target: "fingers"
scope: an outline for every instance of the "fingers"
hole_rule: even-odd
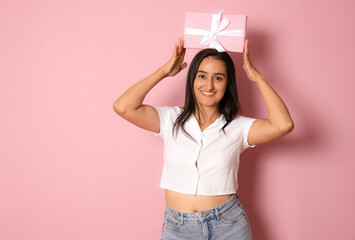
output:
[[[178,48],[176,44],[174,44],[173,54],[172,55],[172,59],[175,59],[177,56],[177,48]]]
[[[248,39],[246,39],[245,42],[245,50],[248,54]]]
[[[244,65],[252,65],[250,61],[249,51],[248,46],[248,39],[245,40],[244,52],[243,56],[244,60]]]
[[[180,71],[188,66],[186,62],[183,62],[186,51],[186,48],[183,47],[184,43],[184,41],[183,37],[179,37],[177,44],[174,44],[174,48],[172,56],[170,60],[172,68],[177,68],[179,72]]]
[[[245,40],[244,50],[244,54],[243,55],[244,59],[248,58],[249,53],[248,46],[248,39]]]
[[[179,36],[179,55],[181,55],[182,51],[182,40]]]
[[[182,36],[180,39],[179,37],[180,47],[180,51],[181,63],[184,59],[184,57],[186,52],[186,48],[184,48],[184,39]],[[187,63],[185,62],[184,61],[180,67],[180,71],[187,67]]]
[[[183,48],[183,38],[179,37],[178,42],[177,44],[174,44],[173,54],[172,55],[172,59],[175,59],[181,56],[184,57],[186,48]]]
[[[186,48],[183,48],[182,55],[183,60],[184,59],[186,51]]]
[[[179,61],[183,62],[184,57],[186,52],[186,48],[183,47],[184,43],[184,41],[183,37],[179,37],[178,42],[178,44],[176,46],[177,50],[176,48],[176,59]]]
[[[179,55],[183,55],[185,51],[184,44],[184,39],[183,37],[179,37],[178,44],[178,53]]]

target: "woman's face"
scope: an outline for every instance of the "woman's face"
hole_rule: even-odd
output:
[[[202,61],[198,69],[194,82],[193,88],[196,99],[200,107],[216,107],[218,110],[219,103],[223,97],[225,93],[227,85],[227,75],[226,66],[224,62],[220,60],[215,59],[212,57],[205,57]]]

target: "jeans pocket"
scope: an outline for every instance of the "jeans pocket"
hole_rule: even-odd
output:
[[[245,221],[245,215],[243,210],[236,202],[230,209],[220,215],[220,219],[223,223],[228,224],[233,224],[238,222],[244,219]]]
[[[180,229],[180,222],[176,219],[173,218],[168,215],[164,218],[164,224],[163,222],[164,227],[170,230],[171,231],[175,231],[179,229]]]

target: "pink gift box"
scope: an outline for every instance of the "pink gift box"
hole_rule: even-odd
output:
[[[244,44],[246,32],[246,28],[247,16],[243,15],[234,15],[222,14],[223,9],[215,14],[202,13],[186,12],[185,17],[184,46],[186,48],[215,48],[220,51],[243,52],[244,48]],[[201,41],[210,33],[210,38],[214,39],[214,43],[207,44],[205,39],[205,45],[201,44]],[[213,32],[212,22],[214,19],[214,29],[216,29],[216,25],[224,29],[214,30]],[[216,17],[220,13],[220,18]],[[220,46],[216,47],[216,44]],[[230,21],[228,25],[228,20]],[[224,21],[224,24],[221,22]]]

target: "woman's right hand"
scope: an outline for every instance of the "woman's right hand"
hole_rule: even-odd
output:
[[[171,58],[162,68],[167,76],[174,76],[182,70],[187,67],[187,63],[185,61],[184,63],[184,58],[186,50],[187,49],[183,47],[184,43],[184,42],[183,38],[179,37],[178,44],[175,44],[174,47],[173,53]]]
[[[151,106],[143,103],[144,98],[152,88],[164,78],[168,76],[174,76],[188,65],[184,61],[185,49],[183,46],[183,39],[179,38],[178,44],[174,46],[173,54],[170,60],[151,75],[135,84],[123,93],[115,102],[113,106],[116,113],[133,124],[144,129],[158,133],[160,132],[160,119],[157,110]]]

